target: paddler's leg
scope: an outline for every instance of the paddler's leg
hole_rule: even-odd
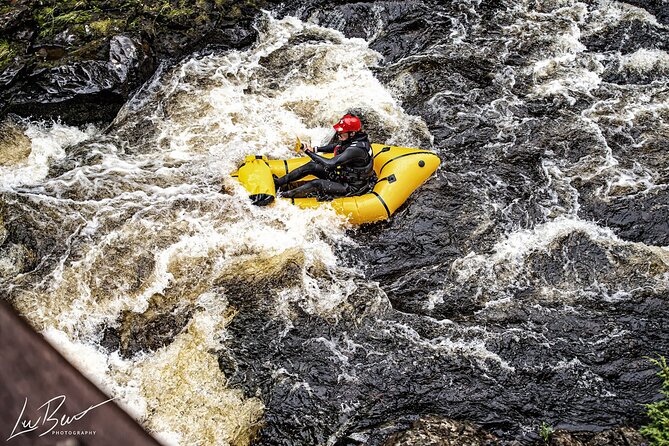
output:
[[[301,166],[290,172],[286,175],[282,177],[274,179],[276,188],[280,187],[309,175],[313,175],[319,178],[327,178],[327,173],[323,167],[319,164],[313,161],[311,161]]]
[[[310,181],[299,187],[281,194],[282,197],[291,198],[302,198],[313,192],[317,191],[326,195],[334,197],[347,195],[348,188],[343,184],[328,180],[318,179]]]

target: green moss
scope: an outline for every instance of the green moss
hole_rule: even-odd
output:
[[[185,16],[189,16],[193,14],[195,12],[191,9],[187,8],[171,8],[164,11],[163,10],[163,14],[171,18]]]
[[[70,26],[89,22],[92,18],[92,12],[89,10],[73,10],[64,12],[64,5],[61,4],[56,7],[46,7],[37,11],[35,15],[36,20],[40,29],[40,37],[47,37],[57,33]],[[74,6],[86,6],[79,2]]]
[[[195,19],[195,23],[198,25],[204,25],[210,22],[210,20],[211,20],[209,16],[205,14],[199,14]]]
[[[59,15],[54,18],[54,25],[60,28],[64,28],[70,25],[77,24],[81,24],[86,23],[90,21],[92,17],[92,13],[89,11],[84,11],[77,10]]]
[[[126,21],[119,19],[106,19],[104,20],[99,20],[89,23],[89,28],[95,35],[100,36],[109,36],[122,30]]]
[[[37,9],[34,15],[38,25],[41,29],[51,25],[53,21],[55,11],[56,7],[46,7],[39,9]]]
[[[156,13],[160,16],[173,18],[172,17],[190,16],[196,12],[190,7],[189,2],[185,2],[173,3],[167,0],[162,0],[154,3],[146,4],[144,6],[145,11]]]
[[[237,5],[233,5],[228,11],[228,15],[233,18],[238,18],[242,16],[241,8]]]
[[[13,59],[16,54],[16,50],[13,45],[5,40],[0,40],[0,67],[4,67]]]
[[[138,30],[142,28],[143,27],[143,23],[141,19],[142,18],[136,17],[129,23],[127,28],[132,31]]]
[[[665,357],[659,355],[657,359],[650,358],[650,361],[659,368],[657,375],[662,379],[662,388],[660,392],[664,397],[664,399],[655,403],[646,404],[647,414],[650,419],[650,423],[640,429],[641,434],[648,438],[651,446],[669,446],[669,366]]]
[[[109,6],[110,1],[106,0],[60,0],[56,1],[40,1],[39,4],[45,6],[36,6],[33,11],[33,16],[40,30],[40,37],[44,38],[58,33],[65,29],[78,25],[87,24],[100,16],[105,14],[105,8]]]
[[[248,9],[252,9],[256,10],[260,8],[260,7],[263,2],[259,2],[254,0],[247,0],[234,2],[229,0],[215,0],[216,7],[221,10],[227,15],[232,18],[238,18],[244,16],[244,10]]]
[[[539,430],[539,434],[545,444],[548,444],[554,432],[554,431],[553,427],[545,422],[542,422],[542,423]]]

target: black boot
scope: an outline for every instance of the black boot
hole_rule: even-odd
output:
[[[278,191],[280,187],[285,186],[287,183],[287,175],[284,176],[280,178],[275,175],[273,175],[273,177],[275,188]]]

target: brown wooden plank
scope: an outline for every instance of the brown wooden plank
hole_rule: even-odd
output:
[[[14,446],[25,445],[92,446],[96,445],[159,446],[158,442],[147,433],[126,413],[112,401],[90,410],[76,420],[64,425],[68,420],[62,416],[72,417],[109,399],[109,398],[65,360],[42,336],[37,333],[4,302],[0,302],[0,445]],[[24,430],[20,423],[16,426],[25,402],[23,420],[32,420],[37,429],[11,438],[12,434]],[[52,403],[47,407],[38,408],[53,398]],[[51,420],[59,420],[56,429],[49,429],[55,422]],[[62,400],[62,406],[56,410]]]

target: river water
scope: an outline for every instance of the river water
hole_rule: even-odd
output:
[[[617,2],[536,1],[507,3],[460,0],[446,6],[428,1],[282,5],[258,20],[259,40],[245,51],[206,51],[164,66],[129,100],[110,127],[77,127],[27,120],[6,124],[15,152],[30,156],[1,165],[0,288],[17,309],[91,379],[116,398],[150,431],[167,444],[209,444],[326,445],[378,444],[425,415],[476,422],[509,443],[534,441],[541,423],[572,430],[596,430],[643,423],[641,404],[658,399],[659,380],[646,357],[669,352],[669,194],[669,163],[664,153],[669,135],[669,32],[667,14]],[[374,141],[435,150],[444,161],[437,172],[389,222],[353,228],[329,209],[301,210],[282,201],[264,209],[252,206],[229,173],[249,154],[289,158],[295,134],[316,144],[329,140],[332,122],[347,111],[358,112]]]

